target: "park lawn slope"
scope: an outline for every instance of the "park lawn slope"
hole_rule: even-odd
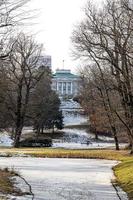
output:
[[[18,154],[22,155],[23,154],[30,155],[36,157],[40,157],[59,158],[75,158],[94,159],[102,159],[117,160],[122,162],[113,168],[116,178],[116,183],[121,186],[124,191],[127,192],[128,196],[129,196],[130,200],[133,200],[133,155],[132,157],[129,153],[129,151],[124,151],[106,150],[101,149],[95,150],[94,149],[88,150],[89,149],[83,150],[78,150],[62,149],[42,148],[21,148],[17,149],[13,148],[9,148],[3,149],[1,147],[0,152],[1,153],[5,153],[9,156],[11,156],[14,154]]]

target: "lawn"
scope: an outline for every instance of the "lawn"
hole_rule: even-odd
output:
[[[123,190],[127,192],[128,195],[130,200],[133,200],[133,157],[132,159],[128,159],[124,161],[115,167],[114,168],[115,176],[117,177],[117,181],[118,185],[120,185],[123,189]]]
[[[124,191],[126,191],[128,195],[130,200],[133,200],[133,156],[130,155],[128,151],[103,150],[99,149],[100,150],[93,150],[95,149],[89,150],[73,150],[61,149],[41,148],[22,148],[18,149],[10,148],[12,149],[6,148],[7,149],[3,148],[5,149],[0,149],[0,153],[7,153],[8,156],[11,156],[13,154],[24,154],[33,156],[38,157],[60,158],[83,158],[85,159],[89,158],[98,159],[102,159],[117,160],[122,162],[113,168],[116,178],[116,183],[122,187]]]

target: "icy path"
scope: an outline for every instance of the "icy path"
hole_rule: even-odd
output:
[[[113,178],[113,173],[111,169],[116,163],[115,161],[100,160],[78,159],[68,159],[34,158],[15,158],[0,158],[0,167],[13,167],[20,172],[20,173],[28,182],[31,185],[35,200],[119,200],[118,196],[117,196],[116,192],[111,183],[111,179]],[[28,200],[32,199],[31,195],[26,197],[13,198],[18,200]],[[122,191],[121,193],[123,196],[122,200],[126,200],[126,196]],[[19,185],[24,188],[24,183],[20,183]]]

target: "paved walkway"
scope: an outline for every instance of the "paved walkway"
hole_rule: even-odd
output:
[[[116,163],[115,161],[100,160],[86,159],[62,159],[40,158],[11,158],[0,158],[0,167],[12,167],[16,170],[20,172],[20,173],[27,181],[31,186],[34,197],[28,196],[15,198],[13,199],[26,200],[34,199],[37,200],[120,200],[114,188],[111,183],[111,179],[113,178],[113,173],[111,169]],[[26,187],[23,181],[18,183],[18,186],[28,191],[27,185]],[[122,200],[127,198],[123,192],[121,193],[123,196]]]

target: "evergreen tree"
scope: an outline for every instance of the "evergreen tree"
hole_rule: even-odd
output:
[[[34,130],[39,134],[44,132],[44,129],[53,129],[53,132],[55,127],[58,129],[62,129],[63,127],[63,120],[62,111],[60,111],[60,100],[58,96],[51,88],[51,73],[49,69],[44,67],[40,67],[42,68],[40,69],[45,71],[44,74],[41,79],[38,83],[33,93],[32,102],[32,104],[30,110],[31,110],[30,113],[32,113],[33,122]]]

